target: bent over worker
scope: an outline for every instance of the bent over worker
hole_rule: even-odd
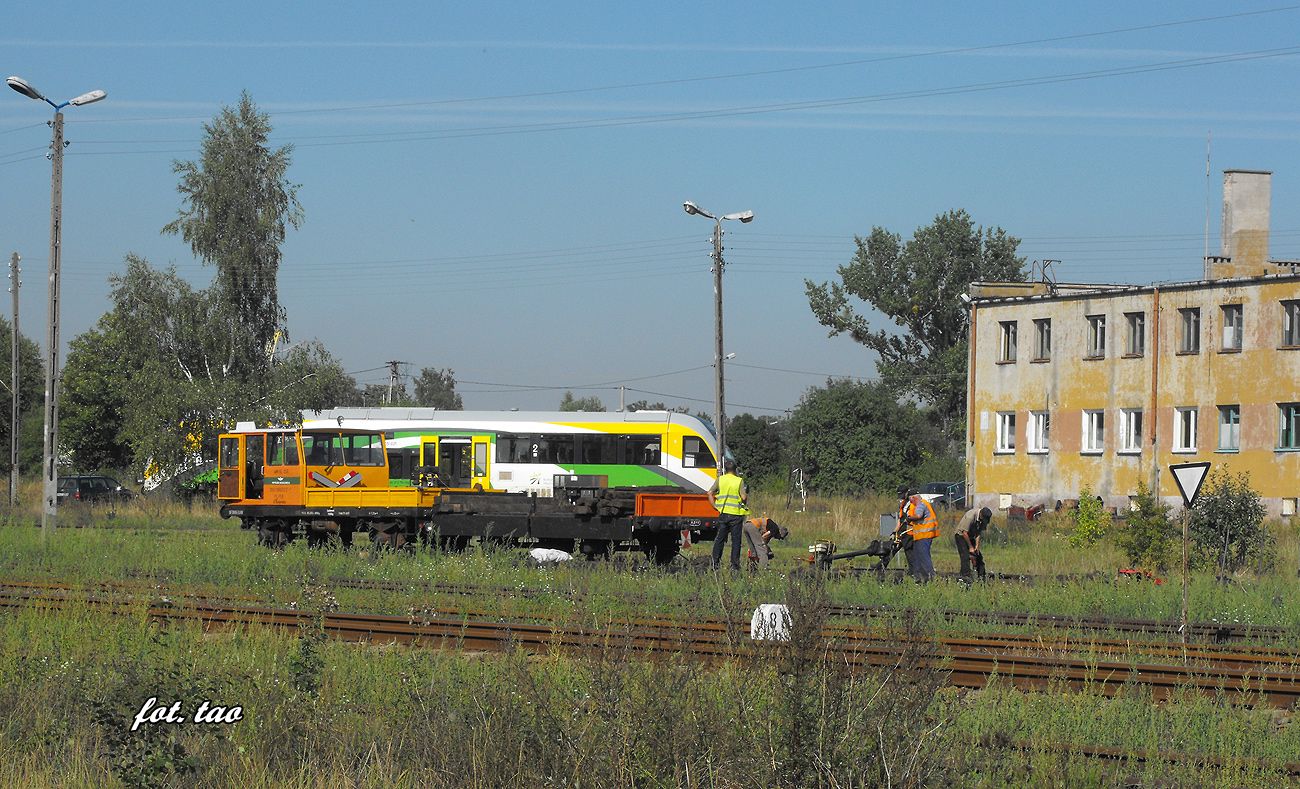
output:
[[[977,510],[971,509],[965,513],[959,522],[954,533],[954,540],[960,560],[960,578],[967,582],[972,580],[971,572],[973,563],[978,580],[984,580],[986,572],[980,546],[981,535],[991,521],[991,510],[985,507]]]
[[[938,517],[931,503],[918,494],[913,493],[901,514],[901,520],[906,524],[904,531],[910,534],[913,541],[910,569],[914,578],[920,582],[927,582],[934,577],[934,572],[931,554],[931,543],[939,532]]]
[[[716,569],[720,563],[724,544],[730,536],[731,542],[730,565],[735,572],[740,570],[741,541],[744,518],[749,512],[747,505],[747,491],[744,480],[735,473],[735,461],[729,458],[724,460],[723,473],[714,483],[708,491],[709,502],[720,514],[718,528],[712,551],[712,567]]]
[[[759,570],[765,570],[774,556],[769,544],[772,539],[785,539],[788,535],[788,530],[769,517],[764,516],[746,519],[743,523],[743,531],[748,547],[749,558],[756,564]]]

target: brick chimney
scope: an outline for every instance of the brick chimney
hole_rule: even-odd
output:
[[[1254,170],[1224,170],[1221,243],[1222,247],[1220,256],[1210,256],[1206,262],[1207,279],[1215,280],[1228,278],[1251,277],[1280,272],[1279,268],[1269,262],[1269,237],[1271,190],[1271,172]]]

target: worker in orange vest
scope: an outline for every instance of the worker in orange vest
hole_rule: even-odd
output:
[[[934,575],[930,546],[939,533],[938,517],[932,504],[917,493],[912,493],[905,506],[900,512],[900,527],[912,537],[912,549],[909,558],[909,569],[913,577],[920,582],[926,582],[932,579]]]

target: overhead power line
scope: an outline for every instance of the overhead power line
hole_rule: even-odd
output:
[[[276,115],[332,114],[348,112],[443,106],[500,101],[550,97],[733,80],[854,67],[887,62],[949,56],[1101,37],[1290,12],[1300,10],[1300,5],[1293,4],[1268,8],[1092,31],[971,46],[934,49],[910,53],[901,53],[825,63],[728,73],[538,91],[416,101],[372,103],[276,111]],[[184,115],[156,118],[88,119],[82,123],[118,123],[147,121],[208,120],[207,116]]]

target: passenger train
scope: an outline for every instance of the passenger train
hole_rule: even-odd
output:
[[[556,474],[604,476],[609,487],[676,487],[689,492],[705,492],[716,478],[715,441],[712,429],[696,416],[667,411],[605,412],[481,412],[410,408],[343,409],[303,413],[304,430],[343,426],[383,432],[394,480],[403,479],[417,466],[436,467],[442,480],[452,487],[474,487],[551,496]]]

